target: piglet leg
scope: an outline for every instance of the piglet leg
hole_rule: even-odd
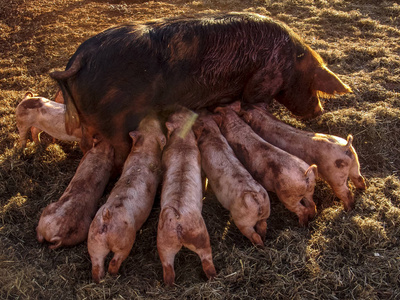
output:
[[[315,203],[312,199],[308,199],[307,197],[304,197],[301,202],[301,204],[305,206],[307,211],[308,219],[309,220],[315,219],[314,218],[315,216],[317,211]]]
[[[258,221],[255,226],[256,228],[256,232],[260,235],[262,240],[265,241],[265,239],[267,231],[267,219],[263,219],[259,221]]]
[[[184,246],[198,254],[201,260],[203,269],[208,279],[213,279],[216,275],[216,271],[213,263],[211,246],[209,240],[209,236],[203,219],[199,220],[199,225],[197,234],[192,235],[196,237],[195,239],[189,238],[190,234],[183,234],[184,243],[183,244]],[[189,243],[192,239],[195,243]]]
[[[204,271],[208,279],[213,279],[216,275],[216,271],[213,263],[212,256],[211,247],[207,247],[209,248],[197,249],[199,250],[195,251],[199,256],[201,260],[202,264],[203,271]]]
[[[248,226],[240,227],[239,227],[240,225],[236,223],[236,224],[238,228],[244,236],[245,236],[255,245],[260,247],[264,247],[264,245],[261,237],[254,229],[254,228]]]
[[[104,248],[98,248],[96,251],[95,255],[91,256],[92,264],[92,276],[93,280],[97,283],[99,283],[101,279],[105,276],[104,263],[106,257],[109,252],[109,250],[110,249],[102,247]]]
[[[164,281],[167,286],[171,286],[174,284],[175,278],[174,263],[175,255],[178,253],[182,246],[181,244],[172,242],[168,247],[162,246],[163,247],[158,247],[158,251],[162,265],[163,269],[163,277]],[[160,243],[162,243],[163,238],[161,236],[160,241],[161,239]]]
[[[349,175],[350,179],[356,187],[357,189],[364,190],[366,189],[366,185],[364,177],[360,174],[358,168],[356,170],[350,169],[350,171]]]
[[[21,148],[25,148],[26,147],[27,137],[29,129],[29,127],[27,127],[21,124],[19,124],[17,125],[20,137],[20,144]]]
[[[303,201],[297,201],[285,200],[282,196],[278,196],[285,205],[286,208],[291,211],[295,213],[298,217],[300,226],[306,226],[308,225],[309,217],[309,210],[306,206],[301,203]]]
[[[115,253],[112,260],[110,261],[108,271],[111,275],[116,275],[118,272],[122,262],[127,258],[130,252],[131,248],[124,248],[126,249],[114,250],[113,248],[113,252],[115,252]]]
[[[353,209],[355,205],[354,202],[354,198],[353,194],[349,189],[345,181],[344,183],[340,185],[336,184],[331,185],[331,187],[336,196],[343,202],[343,205],[346,211],[349,211]]]

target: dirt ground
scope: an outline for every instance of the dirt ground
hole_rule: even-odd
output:
[[[400,299],[400,184],[398,171],[400,166],[400,6],[399,1],[345,0],[271,0],[127,1],[46,0],[40,1],[16,0],[0,0],[0,299],[7,299],[294,299]],[[51,250],[36,241],[35,229],[42,210],[50,203],[58,200],[74,174],[82,154],[77,143],[54,142],[42,134],[42,145],[29,142],[25,150],[19,148],[14,109],[28,90],[51,99],[57,90],[56,84],[48,75],[51,70],[62,70],[79,44],[102,30],[117,24],[202,12],[247,11],[267,15],[286,23],[320,54],[334,72],[353,89],[353,93],[324,101],[325,114],[305,123],[295,120],[285,109],[277,106],[275,112],[284,122],[305,130],[337,135],[345,138],[349,133],[354,136],[354,146],[358,153],[362,172],[369,184],[366,192],[356,192],[356,208],[346,213],[326,182],[318,181],[314,197],[319,213],[307,228],[298,227],[296,216],[285,209],[273,194],[265,249],[255,248],[235,227],[228,214],[209,191],[204,202],[203,215],[209,231],[215,264],[218,274],[215,280],[207,282],[196,253],[183,249],[175,260],[176,286],[166,289],[162,281],[162,269],[156,249],[156,236],[159,208],[158,198],[149,218],[139,233],[131,254],[123,264],[117,277],[108,276],[98,284],[92,283],[91,265],[85,242],[75,247]],[[105,201],[112,187],[111,182],[101,201]]]

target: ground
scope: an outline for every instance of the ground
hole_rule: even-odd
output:
[[[398,171],[400,167],[400,6],[397,1],[345,0],[271,0],[127,1],[46,0],[40,1],[14,0],[0,0],[0,133],[0,299],[175,299],[179,298],[246,299],[398,299],[400,295],[400,184]],[[14,109],[28,90],[51,99],[58,88],[48,74],[51,70],[62,70],[78,45],[91,36],[113,25],[186,14],[229,11],[247,11],[261,13],[286,23],[320,54],[334,72],[353,89],[353,93],[324,101],[325,112],[321,117],[305,123],[295,119],[284,109],[277,106],[274,113],[289,124],[305,130],[337,135],[345,138],[349,133],[354,136],[354,146],[358,153],[362,172],[369,184],[366,192],[356,192],[356,208],[350,212],[345,211],[326,183],[318,181],[314,198],[319,212],[307,228],[299,228],[295,215],[286,210],[273,194],[265,249],[255,248],[237,229],[211,192],[206,193],[203,214],[209,231],[215,264],[218,274],[215,280],[207,282],[197,255],[183,249],[176,258],[176,287],[166,289],[162,281],[162,269],[156,249],[156,236],[159,208],[158,199],[149,218],[139,233],[131,254],[123,264],[117,277],[108,276],[99,284],[92,283],[91,265],[85,242],[75,247],[51,250],[36,241],[35,228],[43,208],[60,197],[74,174],[82,154],[76,143],[55,143],[43,134],[41,146],[29,143],[25,150],[19,148]],[[111,182],[101,201],[105,201],[112,187]]]

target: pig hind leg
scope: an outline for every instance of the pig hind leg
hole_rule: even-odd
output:
[[[26,143],[28,138],[29,126],[24,125],[26,124],[20,124],[22,123],[17,121],[17,125],[19,133],[20,139],[20,144],[21,148],[25,148],[26,147]]]
[[[364,177],[361,175],[360,171],[360,167],[358,161],[359,160],[355,161],[354,160],[352,167],[350,168],[349,175],[350,180],[351,180],[358,190],[359,189],[364,190],[366,189],[366,185]]]
[[[111,275],[116,275],[118,272],[122,262],[127,258],[130,252],[131,248],[127,249],[122,249],[114,252],[114,255],[112,259],[109,264],[108,271]]]
[[[244,236],[246,236],[253,244],[257,246],[264,247],[264,245],[261,237],[254,229],[254,227],[248,226],[243,226],[239,227],[240,225],[238,227],[238,228]]]
[[[208,279],[212,279],[216,276],[216,272],[215,267],[213,263],[212,256],[211,246],[209,244],[202,248],[197,248],[192,245],[185,245],[185,248],[186,247],[194,252],[199,256],[202,263],[202,267]]]
[[[256,226],[256,231],[260,236],[263,241],[265,241],[265,239],[267,231],[267,219],[262,219],[257,222],[255,228]]]
[[[208,279],[212,279],[216,276],[216,272],[214,264],[213,264],[211,247],[207,230],[203,220],[200,228],[198,228],[197,234],[191,234],[192,237],[189,239],[196,241],[195,244],[186,242],[187,238],[183,237],[183,245],[189,249],[197,254],[200,258],[202,263],[202,267]]]
[[[125,228],[120,228],[121,232],[123,232],[123,237],[118,234],[119,231],[115,229],[115,232],[109,236],[108,245],[111,245],[110,250],[115,254],[109,264],[108,271],[111,275],[116,275],[118,272],[122,262],[127,258],[133,246],[136,237],[136,233],[134,230]]]
[[[305,197],[301,200],[301,204],[305,207],[306,207],[308,216],[308,220],[310,220],[314,219],[315,216],[317,211],[315,203],[310,197]]]
[[[40,143],[40,133],[43,131],[41,130],[40,129],[35,127],[31,127],[31,132],[32,140],[36,143]]]
[[[204,271],[208,279],[211,279],[215,277],[216,276],[216,272],[215,267],[213,263],[212,256],[211,248],[209,245],[209,247],[202,249],[200,249],[197,251],[196,252],[199,256],[201,260],[202,264],[203,271]]]
[[[178,236],[178,232],[180,232],[181,225],[176,220],[179,214],[176,210],[170,207],[166,207],[161,211],[160,216],[158,227],[157,238],[157,247],[160,259],[163,269],[163,275],[164,283],[168,286],[173,286],[175,279],[174,262],[175,256],[183,246]]]
[[[356,187],[356,188],[361,190],[365,190],[367,186],[366,185],[365,178],[361,175],[357,176],[350,176],[350,178],[353,183]]]
[[[93,280],[97,283],[99,283],[101,279],[105,276],[104,262],[106,257],[109,252],[109,248],[102,246],[98,246],[100,247],[96,247],[95,253],[90,254],[92,265],[92,276]]]
[[[343,203],[343,205],[346,211],[349,211],[353,209],[355,205],[354,202],[354,198],[353,194],[349,189],[345,180],[344,182],[340,183],[330,183],[332,189],[335,194]]]
[[[176,255],[182,247],[182,244],[177,241],[177,238],[173,241],[164,238],[159,231],[157,239],[157,246],[160,259],[162,264],[163,270],[163,275],[164,283],[168,286],[172,286],[175,280],[174,261]]]
[[[299,199],[292,197],[286,197],[286,198],[279,195],[278,196],[278,197],[282,202],[288,210],[293,212],[298,216],[299,220],[299,224],[302,226],[307,226],[310,216],[310,209],[301,203],[303,199]]]

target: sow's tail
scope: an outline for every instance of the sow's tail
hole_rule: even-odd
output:
[[[63,71],[55,71],[50,73],[50,77],[56,80],[58,83],[62,92],[66,107],[65,122],[65,126],[67,134],[72,135],[74,130],[80,127],[80,121],[78,113],[74,99],[72,96],[68,83],[68,79],[76,75],[80,70],[82,66],[82,60],[83,52],[72,58],[73,62],[67,70]]]

